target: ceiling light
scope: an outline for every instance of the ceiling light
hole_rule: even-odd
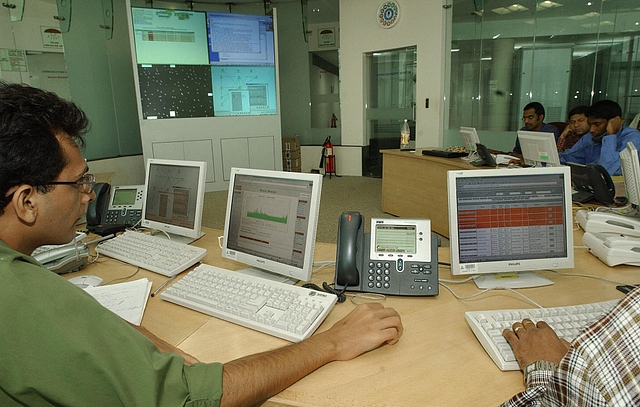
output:
[[[503,7],[499,7],[501,8],[492,9],[492,12],[502,15],[511,13],[512,12],[508,9]]]
[[[509,6],[507,7],[509,10],[514,12],[519,11],[527,11],[528,9],[528,8],[520,4],[516,3]]]
[[[500,37],[501,34],[497,34],[492,37],[494,40]]]

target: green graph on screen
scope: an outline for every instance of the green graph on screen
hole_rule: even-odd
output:
[[[257,211],[253,211],[251,212],[247,212],[246,217],[251,218],[269,221],[283,224],[287,224],[288,216],[279,217],[277,216],[273,216]]]

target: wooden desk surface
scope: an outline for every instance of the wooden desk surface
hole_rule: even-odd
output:
[[[431,298],[388,297],[383,303],[396,309],[402,315],[405,332],[398,344],[381,348],[349,361],[331,363],[303,379],[267,402],[264,406],[426,406],[497,405],[524,388],[521,371],[503,372],[496,367],[475,337],[465,321],[464,312],[470,310],[519,308],[533,307],[514,293],[494,291],[469,300],[458,300],[442,286],[439,295]],[[283,346],[288,342],[163,301],[157,296],[150,299],[142,323],[149,330],[204,362],[227,361],[246,355]],[[615,284],[589,278],[563,276],[543,270],[540,274],[554,281],[554,286],[519,290],[523,294],[546,307],[593,302],[621,298],[622,294],[615,289]],[[610,268],[582,248],[575,248],[575,269],[562,272],[590,274],[621,282],[637,283],[638,268],[623,266]],[[219,231],[207,229],[206,235],[194,244],[209,249],[203,262],[231,269],[242,268],[241,264],[221,259],[217,239]],[[101,258],[98,263],[70,276],[85,274],[101,275],[105,280],[130,274],[134,268]],[[356,306],[350,301],[337,304],[319,330],[326,330]],[[317,243],[315,261],[335,259],[335,244]],[[458,295],[465,296],[479,291],[471,281],[463,284],[448,284]],[[148,277],[156,288],[167,278],[142,269],[133,279]],[[326,267],[312,277],[315,283],[333,280],[334,268]],[[439,248],[439,261],[449,263],[449,248]],[[447,267],[440,266],[440,279],[453,279]],[[575,245],[580,247],[582,232],[575,231]]]
[[[434,232],[449,238],[447,180],[447,170],[459,170],[480,169],[460,158],[446,158],[422,155],[421,148],[413,152],[409,152],[397,150],[381,150],[383,157],[382,198],[382,211],[401,217],[410,218],[429,218]]]

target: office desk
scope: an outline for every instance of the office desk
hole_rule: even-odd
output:
[[[401,217],[410,218],[430,218],[432,230],[441,235],[449,237],[447,186],[447,170],[466,170],[479,168],[460,158],[444,158],[432,156],[426,156],[421,154],[422,149],[416,149],[416,152],[405,152],[398,150],[381,150],[383,157],[382,196],[382,210],[387,213]]]
[[[464,312],[470,310],[518,308],[532,308],[530,304],[510,292],[491,292],[469,300],[458,300],[442,286],[438,297],[426,298],[388,297],[383,304],[396,308],[402,317],[406,332],[395,346],[384,346],[350,361],[335,362],[323,367],[266,402],[264,406],[354,406],[359,407],[497,405],[524,388],[522,375],[520,371],[502,372],[496,367],[474,336],[464,319]],[[164,301],[157,296],[149,300],[142,324],[155,334],[205,362],[224,361],[286,345],[286,341],[223,321]],[[554,286],[520,290],[524,294],[545,307],[568,305],[622,298],[622,294],[615,289],[615,284],[589,278],[560,276],[548,271],[538,273],[555,281]],[[623,266],[610,268],[581,248],[576,248],[575,269],[564,272],[591,274],[622,282],[638,283],[638,268]],[[242,268],[241,264],[221,259],[217,241],[218,231],[207,229],[205,236],[194,244],[209,249],[203,262],[231,269]],[[100,275],[107,280],[114,277],[130,274],[134,268],[101,258],[98,265],[90,265],[80,272],[69,276],[84,274]],[[319,330],[326,330],[356,306],[348,300],[342,304],[337,304]],[[315,261],[335,259],[335,244],[317,243]],[[450,285],[458,295],[465,296],[479,291],[472,282]],[[154,282],[154,289],[167,278],[142,269],[132,280],[145,276]],[[313,276],[313,282],[333,281],[333,269],[328,266]],[[449,248],[439,248],[439,260],[448,263]],[[452,279],[448,268],[440,267],[440,279]],[[581,245],[581,231],[575,231],[575,245]]]

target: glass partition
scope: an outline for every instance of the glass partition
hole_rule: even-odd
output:
[[[542,1],[526,0],[507,5],[499,0],[453,0],[450,113],[444,145],[460,145],[459,126],[472,126],[477,128],[482,142],[493,148],[510,151],[515,140],[515,131],[522,126],[521,118],[523,106],[532,101],[541,102],[546,108],[545,122],[566,122],[568,110],[579,105],[589,105],[598,100],[609,99],[617,101],[622,108],[627,125],[640,110],[640,64],[638,53],[640,34],[640,3],[634,0],[556,1]]]
[[[373,52],[365,54],[365,72],[364,76],[365,90],[365,123],[366,145],[364,150],[363,175],[382,177],[382,157],[378,150],[400,148],[400,130],[404,120],[408,120],[411,130],[411,140],[415,140],[416,76],[417,48],[413,46],[405,48]]]

